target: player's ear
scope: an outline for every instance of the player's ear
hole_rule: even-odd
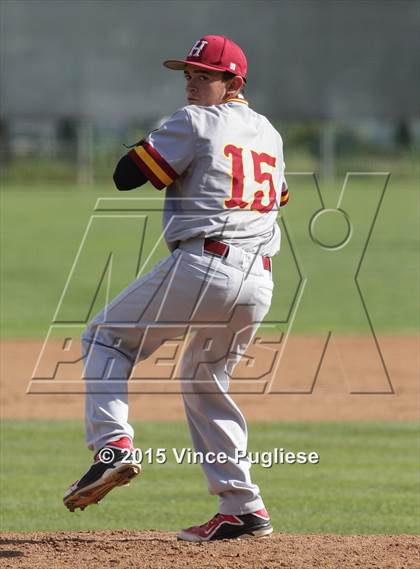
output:
[[[244,81],[242,77],[238,76],[234,76],[233,78],[228,81],[227,89],[225,94],[229,97],[233,97],[237,95],[242,89],[244,85]]]

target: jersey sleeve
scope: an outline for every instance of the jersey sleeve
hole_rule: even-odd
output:
[[[194,156],[194,135],[190,116],[184,108],[175,113],[158,129],[150,133],[146,139],[140,144],[131,149],[128,155],[156,189],[161,189],[172,184],[188,167]]]
[[[289,198],[289,193],[287,183],[285,179],[284,180],[282,186],[280,202],[280,207],[281,207],[285,206],[288,202]]]
[[[279,162],[281,163],[280,178],[278,188],[281,185],[280,199],[278,203],[279,207],[283,207],[288,203],[289,197],[288,185],[285,176],[285,168],[286,166],[284,160],[284,155],[283,142],[282,138],[277,131],[278,148],[277,152],[278,150]]]

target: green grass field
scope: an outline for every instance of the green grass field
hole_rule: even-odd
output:
[[[400,173],[391,177],[386,192],[382,194],[385,176],[351,178],[342,207],[349,215],[354,234],[346,247],[328,252],[309,238],[308,229],[311,217],[320,207],[312,177],[297,174],[289,176],[290,203],[282,214],[283,239],[282,252],[274,261],[275,295],[267,321],[282,322],[276,326],[283,331],[301,278],[306,284],[292,332],[314,334],[329,331],[351,334],[371,333],[354,281],[355,273],[376,333],[418,333],[418,181]],[[149,187],[120,195],[110,184],[88,189],[67,186],[3,187],[2,192],[1,255],[2,289],[1,332],[3,338],[45,338],[98,198],[117,198],[128,210],[133,198],[142,198],[142,211],[128,211],[106,218],[103,212],[93,221],[58,318],[83,321],[89,317],[89,308],[110,251],[114,253],[110,297],[130,283],[136,274],[145,213],[149,215],[142,257],[143,261],[161,235],[160,212],[149,213],[163,196]],[[271,514],[276,531],[351,534],[395,534],[419,532],[419,428],[410,423],[271,423],[250,425],[250,451],[278,448],[319,452],[321,460],[319,465],[278,465],[266,470],[261,466],[253,467],[253,478],[260,485]],[[98,506],[70,515],[61,503],[63,490],[87,468],[91,457],[84,447],[81,422],[39,421],[4,421],[1,430],[1,529],[10,531],[151,528],[174,530],[206,519],[217,511],[217,501],[207,495],[206,484],[199,466],[177,465],[169,449],[167,464],[145,466],[144,474],[129,487],[113,492]],[[137,425],[138,443],[144,448],[191,447],[185,423],[147,423]],[[345,227],[341,218],[334,214],[320,219],[315,236],[322,241],[341,240]],[[326,208],[334,208],[343,179],[332,186],[321,185]],[[102,288],[90,313],[99,309],[106,299]],[[165,246],[160,244],[149,264],[166,254]]]
[[[260,486],[276,531],[305,533],[370,534],[415,534],[419,532],[420,509],[418,455],[418,426],[408,423],[277,423],[253,424],[250,429],[249,451],[269,451],[276,447],[294,451],[317,451],[321,461],[316,465],[275,465],[270,468],[253,466],[253,478]],[[217,511],[217,499],[207,496],[207,486],[199,465],[177,464],[170,450],[191,446],[185,423],[140,423],[135,425],[138,436],[137,443],[144,449],[166,447],[168,460],[164,465],[146,465],[141,476],[127,488],[115,490],[98,505],[70,514],[62,504],[62,495],[65,488],[87,468],[91,457],[83,446],[83,432],[79,422],[22,421],[7,421],[2,424],[1,529],[10,531],[108,529],[154,529],[175,530],[195,522],[202,522]]]
[[[305,283],[304,293],[296,316],[293,333],[322,333],[330,330],[341,333],[371,333],[354,280],[363,254],[363,261],[358,272],[358,280],[373,326],[378,333],[415,333],[418,329],[418,250],[417,237],[418,209],[418,185],[413,177],[392,176],[382,200],[380,209],[377,213],[386,176],[355,176],[350,179],[342,207],[350,217],[353,233],[349,242],[344,248],[332,251],[323,249],[310,238],[308,229],[311,216],[320,208],[313,177],[290,173],[289,182],[291,198],[282,215],[283,237],[282,253],[274,260],[275,295],[267,321],[284,322],[277,327],[284,330],[300,281],[299,270]],[[143,211],[128,211],[104,218],[104,211],[92,224],[59,315],[61,320],[82,320],[89,317],[88,311],[110,252],[114,253],[111,287],[111,297],[135,278],[144,223],[143,214],[148,214],[142,261],[161,236],[160,212],[150,213],[147,208],[160,207],[163,194],[148,187],[139,191],[120,193],[107,185],[85,190],[72,187],[5,187],[2,192],[2,338],[44,337],[50,325],[98,197],[119,198],[118,204],[129,208],[133,198],[141,198]],[[314,230],[317,238],[325,242],[340,241],[347,227],[339,215],[329,214],[319,219]],[[320,185],[326,207],[335,207],[343,178],[333,186]],[[90,316],[106,301],[101,290]],[[162,243],[156,251],[152,261],[166,254],[166,248]]]

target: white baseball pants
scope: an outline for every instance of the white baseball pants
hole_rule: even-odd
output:
[[[181,335],[185,337],[185,347],[180,368],[180,378],[186,414],[195,450],[203,452],[224,452],[229,458],[228,463],[203,464],[210,494],[220,496],[219,512],[227,514],[247,514],[264,507],[258,486],[251,482],[249,459],[235,460],[235,451],[247,451],[247,427],[243,415],[228,393],[229,376],[245,351],[270,306],[273,287],[271,273],[263,267],[262,258],[231,246],[225,259],[203,252],[203,238],[186,241],[169,256],[157,263],[149,273],[136,280],[117,296],[88,326],[82,337],[85,361],[86,397],[86,436],[88,448],[96,452],[112,439],[125,435],[133,439],[134,433],[128,422],[128,395],[127,382],[134,365],[154,352],[164,341]]]

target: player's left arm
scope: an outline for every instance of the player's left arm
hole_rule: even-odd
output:
[[[123,191],[128,191],[140,187],[146,183],[148,179],[134,163],[126,153],[119,161],[114,172],[113,177],[114,182],[118,190]]]
[[[153,131],[144,139],[133,145],[127,154],[120,159],[115,170],[113,178],[118,189],[124,191],[140,187],[148,181],[156,188],[160,190],[174,182],[190,164],[194,155],[194,138],[191,120],[186,109],[181,109],[172,115],[160,128]]]
[[[133,183],[140,180],[139,174],[135,175],[135,169],[156,188],[160,190],[174,183],[177,178],[187,169],[194,157],[195,149],[195,143],[192,123],[187,110],[183,108],[172,115],[159,129],[152,131],[146,139],[141,141],[130,150],[126,156],[133,163],[130,167],[130,175]],[[129,168],[126,163],[124,167],[128,173]]]

